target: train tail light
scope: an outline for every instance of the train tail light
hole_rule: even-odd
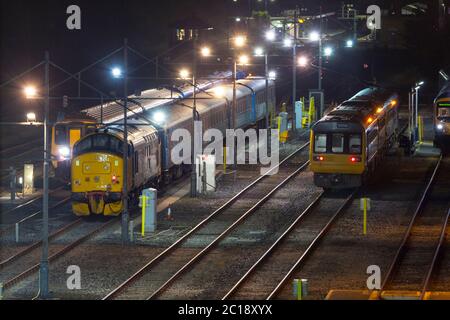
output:
[[[320,161],[321,162],[325,160],[326,159],[322,156],[315,156],[314,159],[316,161]]]
[[[350,161],[353,163],[357,163],[361,162],[361,157],[353,156],[351,158],[350,156]]]

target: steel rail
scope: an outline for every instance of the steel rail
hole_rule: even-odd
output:
[[[26,202],[19,205],[6,211],[1,212],[2,215],[5,215],[10,213],[23,207],[33,203],[41,199],[42,199],[42,194],[31,199]],[[64,187],[62,186],[59,187],[51,191],[50,192],[49,194],[55,193],[55,192],[60,190]]]
[[[238,226],[245,221],[248,217],[262,206],[266,202],[271,198],[271,196],[284,186],[301,172],[305,170],[309,164],[309,160],[301,166],[281,182],[269,192],[254,205],[242,215],[232,224],[224,231],[218,236],[174,274],[161,286],[153,293],[146,299],[148,300],[155,299],[172,283],[178,278],[195,263],[197,262],[204,256],[217,244],[222,240],[232,231]]]
[[[56,252],[49,257],[49,262],[52,262],[62,256],[68,252],[94,236],[100,232],[118,221],[118,219],[113,219],[101,225],[101,226],[90,232],[86,235],[80,238],[66,246],[62,249]],[[15,284],[23,280],[35,272],[39,270],[40,264],[38,263],[29,268],[18,275],[4,282],[3,286],[4,290],[11,288]]]
[[[390,265],[379,291],[381,292],[384,291],[392,276],[395,268],[399,261],[400,256],[405,247],[406,243],[410,236],[413,227],[416,221],[419,214],[422,210],[426,201],[432,186],[435,180],[435,178],[440,167],[442,162],[443,156],[441,155],[433,172],[431,178],[430,178],[419,202],[407,229],[404,235],[400,245]]]
[[[279,292],[283,287],[298,267],[307,257],[312,251],[319,242],[325,235],[329,229],[336,219],[352,201],[357,193],[359,189],[355,190],[352,193],[339,208],[310,244],[300,257],[286,274],[283,278],[268,296],[265,300],[270,300],[274,298]]]
[[[263,261],[271,255],[278,246],[294,229],[298,224],[306,216],[311,212],[313,208],[317,206],[317,205],[323,197],[326,192],[322,191],[317,198],[316,197],[313,201],[295,220],[272,245],[252,266],[236,283],[226,294],[221,300],[226,300],[230,298],[248,278],[256,269],[256,268],[260,266]]]
[[[37,248],[42,244],[42,240],[40,240],[28,246],[22,250],[6,259],[0,262],[0,270],[7,266],[9,264],[24,256],[30,252]],[[71,229],[79,224],[84,220],[80,218],[72,222],[56,231],[49,236],[49,240],[51,240],[57,237]]]
[[[42,210],[38,210],[40,211],[35,212],[28,216],[20,220],[13,223],[7,227],[2,230],[0,230],[0,236],[14,229],[17,224],[21,224],[29,220],[42,213]],[[52,209],[52,210],[68,202],[71,198],[72,197],[67,197],[63,199],[55,204],[51,207],[48,209]]]
[[[302,151],[309,146],[310,142],[308,142],[289,155],[276,166],[269,170],[266,175],[261,176],[255,180],[221,206],[195,226],[188,232],[167,248],[155,257],[126,280],[102,299],[105,300],[114,299],[118,295],[136,280],[145,272],[166,255],[176,248],[194,233],[219,214],[228,208],[250,189],[268,176],[268,174],[279,167],[298,153]]]
[[[423,300],[427,291],[435,266],[442,249],[446,234],[446,230],[448,225],[450,214],[450,209],[449,209],[441,230],[440,235],[439,241],[435,251],[433,257],[430,267],[428,271],[425,279],[423,283],[421,293],[419,299]]]

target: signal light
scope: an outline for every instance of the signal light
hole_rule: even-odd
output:
[[[373,122],[373,118],[371,117],[369,117],[367,121],[368,125],[369,124]]]
[[[396,100],[392,100],[391,103],[392,107],[393,106],[397,105],[397,101]]]
[[[114,175],[112,177],[112,183],[114,184],[118,183],[117,177],[118,176]]]
[[[324,161],[325,160],[323,156],[315,156],[314,159],[316,161]]]
[[[352,163],[356,163],[361,162],[361,158],[360,157],[352,156],[351,158],[350,156],[350,160]]]

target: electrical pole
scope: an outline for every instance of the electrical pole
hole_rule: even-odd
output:
[[[293,111],[294,119],[292,127],[295,134],[296,128],[296,113],[295,107],[297,92],[296,93],[297,85],[297,80],[296,76],[297,76],[296,64],[296,60],[297,52],[296,54],[297,38],[297,8],[296,8],[294,16],[294,31],[293,52],[293,88],[292,95]]]
[[[197,179],[196,156],[197,156],[195,148],[196,144],[196,140],[197,138],[195,132],[196,112],[197,114],[196,105],[196,83],[197,61],[197,35],[195,32],[194,36],[193,55],[193,73],[192,77],[193,85],[193,94],[192,125],[191,148],[191,168],[192,166],[191,175],[191,197],[194,198],[197,196]]]
[[[122,223],[121,227],[122,241],[123,244],[128,244],[129,238],[129,232],[128,227],[129,223],[128,206],[128,156],[129,152],[128,139],[127,113],[128,91],[128,48],[127,39],[124,39],[124,80],[124,113],[123,150],[123,204]]]
[[[41,299],[46,299],[49,295],[49,266],[48,257],[49,243],[48,226],[49,218],[48,214],[49,186],[49,157],[50,155],[48,145],[48,140],[49,104],[50,96],[49,73],[49,65],[50,63],[48,51],[46,51],[45,56],[44,87],[45,85],[44,104],[44,153],[43,176],[43,210],[42,245],[42,253],[40,265],[39,280],[39,295]]]
[[[237,65],[236,56],[234,56],[233,73],[233,94],[232,115],[232,129],[235,130],[236,128],[236,116],[237,102],[236,91],[237,71]],[[233,137],[233,169],[237,169],[236,159],[237,161],[237,156],[236,151],[237,149],[235,135]]]
[[[268,60],[268,54],[269,53],[265,52],[265,80],[266,100],[266,111],[265,120],[267,130],[269,127],[269,111],[270,113],[269,104],[270,99],[269,86],[269,79]]]

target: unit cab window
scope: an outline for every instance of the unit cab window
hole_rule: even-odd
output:
[[[442,120],[445,119],[449,119],[450,117],[450,102],[448,103],[441,103],[438,105],[437,114],[438,119]]]
[[[316,133],[314,136],[314,153],[323,153],[346,154],[362,154],[362,135],[359,133]]]
[[[357,134],[353,134],[349,135],[349,149],[350,153],[355,154],[361,154],[362,148],[362,146],[361,135]]]
[[[67,133],[66,126],[64,125],[56,125],[55,128],[55,144],[59,145],[63,145],[67,144]]]
[[[344,134],[332,134],[332,152],[335,153],[344,153],[344,142],[345,138]]]
[[[314,151],[316,153],[326,153],[327,151],[327,135],[325,134],[315,134],[315,138]]]

